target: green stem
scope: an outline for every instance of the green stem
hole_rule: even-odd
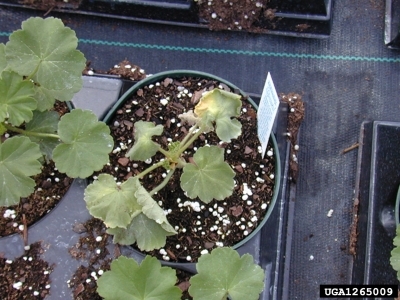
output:
[[[196,125],[192,126],[189,130],[185,137],[181,140],[180,144],[183,145],[185,145],[190,137],[196,129],[199,129],[199,127],[196,123]]]
[[[178,154],[179,155],[181,155],[196,139],[201,135],[204,130],[205,126],[201,126],[195,134],[189,139],[186,142],[181,148]]]
[[[135,176],[138,177],[140,179],[142,178],[149,173],[157,168],[162,166],[164,163],[164,161],[161,161],[151,166]]]
[[[42,138],[51,138],[60,139],[60,136],[56,134],[44,133],[29,131],[18,128],[8,124],[3,124],[6,129],[11,131],[15,132],[28,136],[32,136]]]
[[[163,188],[164,188],[169,181],[175,171],[175,168],[171,170],[167,173],[167,175],[164,179],[159,185],[149,192],[150,195],[152,196],[162,189]]]
[[[165,150],[164,149],[160,147],[158,150],[160,153],[161,151],[162,155],[163,153],[166,158],[170,158],[171,155],[170,155],[169,151]]]

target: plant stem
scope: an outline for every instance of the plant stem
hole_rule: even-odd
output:
[[[171,170],[167,173],[167,175],[164,179],[159,185],[149,192],[150,195],[152,196],[166,186],[166,185],[169,181],[175,171],[175,168]]]
[[[160,148],[157,150],[160,152],[163,154],[164,154],[165,157],[168,158],[171,156],[169,152],[170,151],[164,150],[166,149],[161,148],[161,145]]]
[[[197,125],[192,126],[189,130],[185,137],[180,141],[181,145],[185,145],[190,137],[193,133],[195,130],[199,128],[200,127],[196,124]]]
[[[164,161],[161,161],[151,166],[135,176],[138,177],[140,179],[142,178],[149,173],[157,168],[162,166],[164,163]]]
[[[201,126],[200,128],[197,126],[198,131],[189,139],[186,142],[181,148],[178,154],[179,155],[183,153],[197,138],[201,135],[204,130],[204,126]],[[185,136],[184,141],[186,138]],[[194,131],[193,129],[192,133]],[[188,134],[189,136],[189,133]]]
[[[24,130],[13,126],[8,124],[3,124],[6,129],[11,131],[15,132],[28,136],[32,136],[42,138],[51,138],[60,139],[60,136],[56,134],[47,133],[43,133],[30,131]]]

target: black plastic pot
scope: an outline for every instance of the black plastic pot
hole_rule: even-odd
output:
[[[400,5],[399,1],[391,0],[386,0],[385,19],[385,23],[384,40],[385,44],[390,48],[395,49],[400,49]]]
[[[395,213],[396,199],[400,181],[400,123],[375,121],[362,123],[360,135],[355,195],[359,211],[354,213],[358,216],[357,229],[358,235],[356,251],[351,267],[351,284],[397,284],[397,276],[390,264],[390,253],[393,248],[393,240],[396,228]]]
[[[73,182],[68,192],[60,202],[48,215],[28,229],[28,244],[41,240],[45,250],[43,257],[50,264],[54,264],[54,270],[50,276],[51,284],[50,295],[45,299],[73,299],[72,292],[67,283],[79,266],[89,264],[85,259],[77,260],[71,257],[68,250],[76,244],[81,234],[73,231],[74,224],[83,223],[91,218],[83,198],[86,181],[78,179]],[[282,299],[284,256],[288,255],[286,247],[286,239],[288,203],[288,187],[287,183],[288,173],[288,143],[285,136],[287,115],[287,106],[282,104],[279,110],[273,130],[275,134],[282,167],[281,180],[281,188],[276,201],[275,209],[271,212],[265,226],[255,235],[250,240],[246,245],[237,249],[241,253],[247,252],[253,255],[255,260],[265,271],[266,279],[264,292],[260,296],[260,300],[273,299]],[[75,107],[93,110],[99,118],[103,117],[120,96],[122,92],[130,88],[134,83],[129,81],[123,81],[114,77],[97,77],[85,76],[82,90],[76,94],[72,101]],[[11,259],[24,254],[24,244],[21,236],[16,235],[0,238],[0,253],[4,253],[5,257]],[[134,253],[130,247],[122,247],[121,252],[141,261],[142,256]],[[260,96],[252,95],[256,103]],[[112,246],[109,253],[113,253]]]
[[[287,176],[287,149],[288,145],[284,136],[284,132],[286,127],[284,114],[285,106],[282,104],[280,113],[276,121],[274,131],[278,137],[276,139],[274,134],[270,135],[273,142],[276,162],[276,177],[275,192],[269,208],[261,224],[246,238],[232,247],[242,255],[247,252],[252,255],[257,263],[258,263],[264,268],[266,275],[265,289],[260,299],[281,299],[283,275],[283,259],[286,234],[286,219],[287,207],[286,198],[287,184],[286,180]],[[104,118],[104,122],[110,122],[118,109],[139,89],[150,84],[154,84],[160,82],[166,78],[180,78],[184,76],[191,76],[216,80],[245,95],[245,93],[231,83],[223,79],[207,73],[183,70],[163,72],[151,76],[139,82],[130,88],[118,101]],[[162,264],[194,273],[196,272],[196,267],[194,263],[177,263],[161,261]],[[123,247],[120,252],[124,255],[132,257],[139,261],[143,259],[144,255],[138,251],[130,247]],[[256,108],[257,105],[251,98],[250,101]],[[276,204],[277,208],[273,209]]]
[[[53,7],[52,10],[61,12],[105,17],[136,21],[172,25],[202,28],[208,29],[207,22],[199,18],[197,4],[192,0],[82,0],[78,6],[64,3],[62,0],[60,6]],[[257,32],[261,33],[299,37],[314,38],[326,38],[330,36],[332,15],[333,0],[283,0],[285,1],[272,0],[269,5],[277,10],[275,13],[276,17],[273,26],[270,25],[268,20],[259,19],[257,26]],[[19,0],[0,0],[0,5],[6,6],[37,9],[39,8],[21,4]],[[47,11],[50,8],[42,8]]]

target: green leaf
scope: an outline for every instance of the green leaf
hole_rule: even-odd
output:
[[[64,25],[61,20],[52,17],[44,19],[36,17],[22,22],[22,29],[15,31],[11,34],[5,50],[9,67],[21,75],[30,77],[37,83],[47,89],[52,90],[78,92],[82,86],[82,79],[81,77],[86,61],[83,54],[76,49],[78,41],[74,31]]]
[[[120,228],[108,228],[107,233],[114,235],[113,242],[124,245],[130,245],[136,243],[140,250],[145,251],[150,251],[166,246],[166,237],[174,234],[166,230],[158,223],[156,221],[149,218],[144,214],[140,213],[132,219],[132,221],[126,229]]]
[[[214,90],[204,93],[204,94],[195,108],[195,114],[200,117],[208,128],[212,127],[213,122],[215,122],[216,132],[217,136],[224,142],[230,142],[231,139],[236,138],[241,134],[241,123],[236,119],[231,118],[239,116],[242,103],[241,100],[241,96],[233,93],[218,89],[212,89]]]
[[[1,75],[0,82],[0,122],[4,122],[6,120],[14,126],[18,126],[25,122],[32,120],[33,112],[37,105],[36,100],[33,98],[34,92],[33,84],[28,81],[24,81],[22,77],[14,72],[7,71],[3,71]]]
[[[34,111],[32,120],[28,123],[25,126],[26,131],[38,133],[44,133],[55,134],[58,128],[59,114],[54,111],[46,111],[44,112]],[[44,137],[28,136],[32,141],[38,143],[41,151],[45,156],[48,161],[52,159],[52,153],[55,147],[59,144],[59,140],[55,138],[48,137]]]
[[[58,90],[53,90],[47,89],[42,86],[35,86],[35,96],[34,96],[38,103],[38,105],[37,109],[40,111],[44,111],[49,109],[53,107],[56,100],[63,101],[68,101],[72,99],[75,93],[74,91],[76,90],[80,90],[80,83],[78,82],[76,83],[77,87],[72,89]]]
[[[181,187],[188,195],[191,198],[199,197],[203,202],[208,203],[213,199],[222,200],[231,195],[234,187],[234,180],[233,180],[235,173],[231,168],[228,163],[224,162],[224,150],[216,146],[199,148],[193,157],[195,164],[189,163],[184,166],[182,175],[181,176]]]
[[[4,141],[0,146],[0,181],[2,184],[0,191],[0,206],[8,206],[18,204],[21,197],[27,197],[34,191],[35,181],[29,177],[41,173],[41,163],[37,160],[41,157],[41,153],[37,144],[30,141],[29,137],[19,136],[15,136]]]
[[[400,224],[396,229],[396,235],[393,241],[394,246],[395,246],[391,253],[390,261],[391,265],[393,268],[397,273],[397,279],[400,280]]]
[[[159,125],[155,126],[152,122],[139,121],[135,123],[134,128],[135,128],[134,135],[135,140],[134,144],[125,156],[128,157],[132,160],[137,160],[144,161],[156,154],[160,146],[151,140],[153,136],[161,135],[163,131],[163,126]]]
[[[93,172],[101,169],[109,160],[108,153],[113,149],[113,140],[110,135],[110,131],[108,127],[105,123],[98,121],[96,115],[91,111],[79,109],[75,109],[61,117],[58,127],[58,133],[62,142],[53,150],[53,159],[58,169],[64,173],[71,177],[77,177],[84,178],[90,176]]]
[[[101,174],[95,181],[86,188],[84,198],[88,209],[91,215],[104,221],[107,226],[112,228],[116,227],[125,228],[130,224],[134,216],[141,212],[142,207],[137,202],[135,194],[140,183],[136,177],[131,177],[126,181],[120,185],[117,184],[112,176],[108,174]]]
[[[240,300],[244,299],[249,300],[257,300],[264,287],[264,273],[260,266],[254,264],[252,255],[246,254],[241,257],[236,251],[230,248],[216,248],[209,254],[202,255],[199,259],[196,267],[198,274],[194,275],[190,280],[191,285],[189,289],[190,295],[197,300],[224,300],[229,296],[233,300]]]
[[[2,43],[0,43],[0,77],[1,79],[1,74],[3,70],[5,70],[7,66],[7,62],[5,54],[5,45]]]
[[[111,263],[111,270],[106,272],[97,280],[97,293],[106,300],[177,300],[181,299],[181,290],[175,286],[177,280],[174,269],[167,267],[162,267],[159,261],[155,257],[146,256],[140,265],[133,259],[122,256]]]

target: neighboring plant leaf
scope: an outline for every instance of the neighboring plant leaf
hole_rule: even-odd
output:
[[[110,131],[108,127],[105,123],[98,121],[96,115],[91,111],[79,109],[75,109],[61,117],[58,127],[58,133],[62,142],[53,150],[53,159],[59,171],[65,173],[71,177],[77,177],[84,178],[90,176],[95,171],[99,170],[109,161],[109,157],[108,153],[113,149],[113,140],[110,135]]]
[[[46,111],[44,112],[34,111],[32,120],[25,125],[25,129],[30,132],[55,134],[58,128],[59,114],[54,111]],[[38,143],[40,147],[41,152],[45,155],[47,161],[52,160],[52,153],[55,147],[59,144],[59,140],[55,138],[46,137],[42,137],[28,136],[32,141]]]
[[[6,120],[14,126],[18,126],[25,122],[31,121],[33,115],[33,111],[37,106],[36,100],[33,98],[34,92],[33,84],[28,81],[24,81],[22,77],[15,72],[3,71],[1,75],[0,82],[0,122],[4,122]]]
[[[8,206],[18,204],[21,197],[27,197],[34,191],[35,181],[29,177],[41,173],[41,165],[38,160],[42,155],[37,144],[30,141],[29,137],[21,136],[15,136],[4,141],[0,146],[0,181],[2,184],[0,191],[0,206]]]
[[[114,235],[113,240],[114,243],[118,243],[124,245],[130,245],[136,242],[139,249],[143,251],[151,251],[165,246],[166,242],[166,237],[172,235],[172,233],[164,229],[160,224],[153,220],[149,218],[144,214],[140,213],[139,215],[135,216],[130,224],[127,229],[117,228],[108,228],[107,233]]]
[[[1,79],[1,74],[3,70],[5,70],[7,66],[7,62],[5,54],[5,45],[2,43],[0,43],[0,77]]]
[[[199,259],[196,267],[198,274],[193,276],[190,280],[191,285],[189,289],[190,295],[197,300],[225,300],[228,296],[233,300],[257,300],[264,287],[264,273],[261,267],[255,264],[251,255],[245,253],[241,258],[236,251],[230,248],[216,248],[209,254],[202,255]]]
[[[111,263],[111,270],[104,273],[97,281],[98,288],[97,289],[98,294],[106,300],[180,300],[182,292],[175,284],[177,280],[175,271],[169,267],[162,267],[160,262],[155,258],[147,255],[140,265],[133,259],[121,256]]]
[[[195,108],[195,114],[201,118],[207,127],[212,127],[212,125],[215,121],[216,132],[217,136],[224,142],[230,142],[231,139],[236,138],[241,134],[241,123],[237,120],[231,118],[239,116],[242,103],[241,100],[241,96],[233,93],[218,89],[212,89],[214,90],[204,93],[204,94]]]
[[[213,199],[222,200],[231,195],[234,187],[234,182],[233,178],[235,173],[231,168],[228,163],[224,162],[224,150],[216,146],[199,148],[193,157],[195,164],[189,163],[184,166],[182,175],[181,176],[181,187],[188,195],[191,198],[199,197],[203,202],[208,203]]]
[[[37,110],[41,111],[45,111],[49,109],[55,105],[56,99],[48,90],[40,86],[35,86],[35,93],[34,97],[37,102]]]
[[[75,92],[79,91],[82,86],[82,70],[84,69],[86,61],[83,54],[76,49],[78,41],[74,31],[64,25],[61,20],[51,17],[46,19],[35,17],[22,22],[22,29],[13,32],[10,36],[5,51],[9,67],[14,70],[19,74],[25,76],[33,76],[32,79],[40,85],[47,89],[60,91],[71,90]]]
[[[152,122],[139,121],[134,124],[134,136],[135,140],[134,144],[125,156],[128,157],[132,160],[137,160],[144,161],[156,154],[160,146],[151,140],[153,136],[161,135],[163,131],[163,126],[159,125],[155,126]]]
[[[395,246],[391,252],[390,263],[393,268],[397,273],[397,279],[400,280],[400,224],[396,229],[396,235],[393,241],[394,246]]]
[[[108,174],[100,174],[97,180],[96,180],[86,188],[84,198],[87,207],[91,215],[104,221],[107,226],[112,228],[116,227],[125,228],[130,224],[134,216],[141,212],[142,207],[138,204],[135,196],[139,183],[137,177],[131,177],[126,181],[120,185],[117,184],[112,176]]]

